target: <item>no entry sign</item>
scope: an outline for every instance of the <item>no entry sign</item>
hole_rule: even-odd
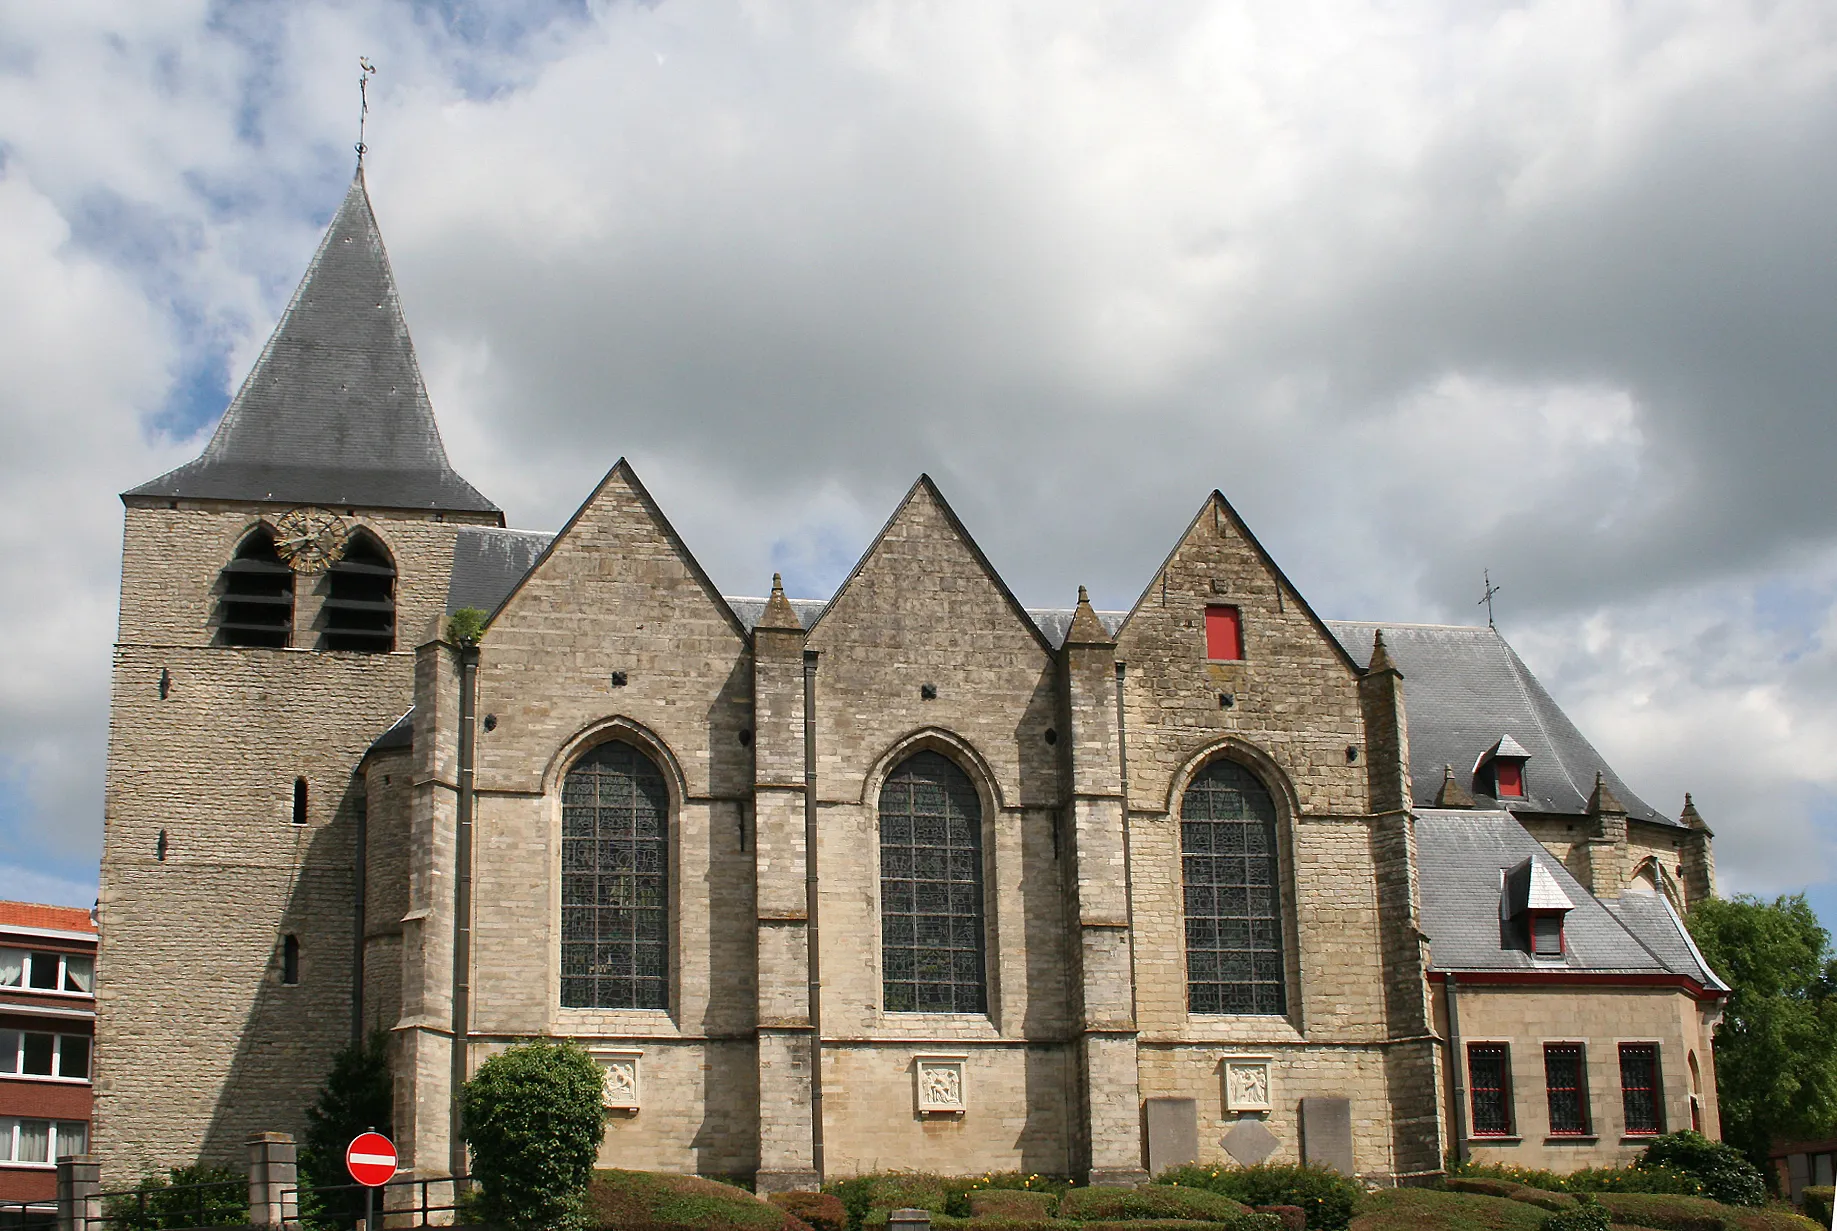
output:
[[[372,1132],[366,1132],[353,1140],[347,1149],[346,1156],[347,1168],[354,1180],[365,1186],[378,1187],[386,1184],[394,1177],[397,1167],[397,1153],[394,1145],[386,1136]]]

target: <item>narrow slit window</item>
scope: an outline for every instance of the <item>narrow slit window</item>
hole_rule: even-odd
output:
[[[1230,605],[1212,605],[1205,608],[1205,632],[1208,659],[1216,661],[1235,661],[1244,659],[1240,608]]]
[[[1505,1044],[1471,1044],[1468,1049],[1469,1080],[1472,1109],[1472,1131],[1475,1136],[1512,1136],[1512,1124],[1509,1073],[1509,1054]]]
[[[385,548],[373,535],[361,530],[352,534],[343,557],[326,572],[326,596],[323,605],[322,649],[385,653],[395,648],[395,594],[396,570]]]
[[[297,777],[293,785],[292,810],[292,821],[294,825],[304,826],[308,819],[308,810],[309,790],[307,780],[303,777]]]
[[[264,648],[286,648],[290,641],[293,618],[295,573],[278,555],[272,532],[265,526],[258,526],[244,537],[231,560],[222,571],[216,618],[217,643],[224,645]]]
[[[1655,1135],[1662,1132],[1662,1102],[1660,1088],[1657,1045],[1653,1044],[1621,1044],[1619,1050],[1625,1131],[1629,1135]]]
[[[284,937],[282,948],[282,982],[286,985],[297,985],[300,981],[300,944],[296,935],[290,933]]]
[[[1588,1107],[1583,1049],[1580,1044],[1546,1044],[1544,1054],[1550,1131],[1552,1135],[1583,1136],[1589,1133]]]

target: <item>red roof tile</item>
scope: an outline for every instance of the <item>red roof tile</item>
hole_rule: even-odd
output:
[[[83,908],[11,901],[0,901],[0,926],[29,927],[95,933],[96,927],[88,910]]]

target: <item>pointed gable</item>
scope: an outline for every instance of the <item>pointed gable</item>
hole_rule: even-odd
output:
[[[360,167],[292,300],[200,458],[124,494],[130,497],[175,497],[491,513],[498,509],[450,467],[417,362]]]
[[[632,469],[621,459],[491,614],[481,641],[479,705],[497,716],[496,730],[481,745],[481,782],[516,791],[536,789],[546,766],[581,733],[615,716],[653,732],[679,766],[691,793],[743,790],[750,774],[747,754],[736,733],[747,726],[750,700],[749,642],[744,628]]]

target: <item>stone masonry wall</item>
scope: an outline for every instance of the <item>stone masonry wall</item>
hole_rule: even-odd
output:
[[[115,657],[105,821],[95,1140],[112,1181],[192,1160],[237,1161],[249,1131],[300,1131],[304,1107],[352,1028],[355,830],[362,784],[354,778],[363,750],[410,704],[412,657],[210,646],[218,574],[258,511],[181,502],[180,508],[130,506],[126,514],[120,634]],[[444,601],[454,525],[372,512],[353,519],[373,528],[396,555],[403,627]],[[281,984],[278,946],[288,933],[301,941],[300,985]],[[291,824],[295,778],[308,780],[307,824]]]

